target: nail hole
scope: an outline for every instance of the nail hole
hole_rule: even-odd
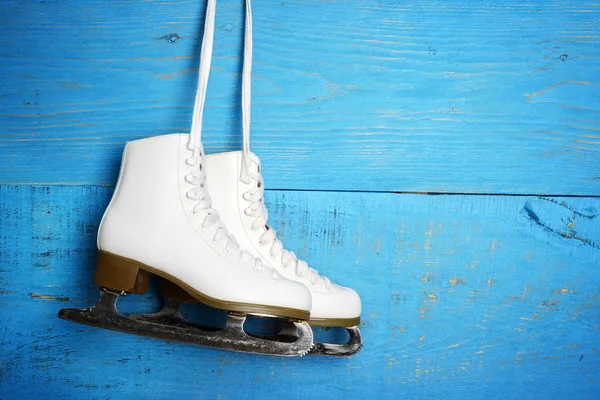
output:
[[[176,33],[171,33],[159,38],[159,39],[164,40],[165,40],[168,42],[173,44],[174,43],[181,39],[181,37]]]

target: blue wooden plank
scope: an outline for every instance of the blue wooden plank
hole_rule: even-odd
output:
[[[546,198],[517,196],[405,195],[382,193],[344,193],[269,191],[267,195],[273,224],[291,248],[337,282],[356,288],[365,303],[361,327],[366,347],[351,359],[314,358],[288,359],[240,354],[163,342],[72,324],[55,317],[61,307],[91,305],[98,293],[91,281],[94,267],[96,227],[112,192],[112,188],[65,186],[0,186],[0,399],[29,398],[229,398],[300,399],[309,396],[317,398],[431,398],[464,399],[465,393],[477,398],[595,398],[600,389],[598,381],[600,330],[598,314],[600,303],[599,198]],[[153,291],[144,297],[129,296],[120,307],[125,311],[156,309],[158,301]]]
[[[599,195],[600,178],[598,174],[599,120],[598,4],[585,2],[557,1],[434,2],[385,0],[380,2],[258,1],[254,1],[255,54],[253,112],[253,148],[263,158],[267,182],[271,188],[288,189],[482,193],[566,194]],[[59,2],[28,2],[5,0],[0,5],[0,80],[0,183],[114,184],[123,142],[147,136],[188,130],[190,122],[204,2],[187,0],[163,2],[135,1],[66,0]],[[243,2],[224,0],[218,6],[215,57],[208,97],[205,139],[208,152],[240,148],[239,81]]]

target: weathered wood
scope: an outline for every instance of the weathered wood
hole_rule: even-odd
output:
[[[240,354],[168,343],[72,324],[58,319],[56,313],[61,307],[91,305],[98,292],[92,283],[96,228],[113,189],[101,187],[60,187],[0,186],[0,399],[43,398],[291,398],[434,398],[463,399],[466,393],[475,398],[594,398],[600,389],[598,381],[600,330],[597,310],[600,305],[600,221],[600,199],[585,198],[553,199],[517,196],[449,196],[271,191],[267,193],[273,224],[288,246],[334,281],[356,288],[365,303],[361,327],[365,348],[350,359],[307,357],[295,360]],[[157,309],[158,304],[153,292],[144,298],[131,296],[120,307],[125,311]]]
[[[263,158],[267,183],[273,188],[294,189],[484,193],[567,194],[599,195],[598,157],[600,149],[599,123],[598,4],[563,0],[524,3],[506,0],[493,2],[349,1],[258,1],[254,1],[255,51],[253,113],[253,148]],[[188,130],[195,86],[204,1],[125,1],[75,0],[36,2],[5,0],[0,3],[0,127],[0,183],[114,184],[123,143],[134,138]],[[240,147],[239,77],[243,2],[226,0],[218,3],[216,43],[204,137],[209,152]]]

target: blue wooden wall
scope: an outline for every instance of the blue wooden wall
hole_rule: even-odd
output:
[[[67,323],[55,317],[61,307],[91,305],[98,293],[92,282],[97,226],[113,190],[123,146],[130,139],[189,130],[205,4],[195,0],[152,1],[94,0],[31,1],[3,0],[0,11],[0,399],[48,398],[259,398],[270,399],[341,398],[597,398],[600,393],[600,95],[600,7],[596,2],[492,1],[254,1],[253,149],[263,159],[271,221],[288,246],[336,282],[356,288],[363,298],[363,350],[354,357],[284,359],[185,346]],[[240,84],[243,1],[223,0],[218,3],[214,57],[205,116],[205,143],[208,153],[241,148]],[[159,301],[153,290],[144,297],[130,296],[119,304],[124,312],[158,309]]]

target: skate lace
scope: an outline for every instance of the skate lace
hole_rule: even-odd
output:
[[[246,0],[246,18],[244,32],[244,63],[242,69],[242,123],[243,141],[242,164],[240,180],[247,184],[252,180],[256,181],[256,187],[243,194],[245,199],[251,203],[244,211],[247,215],[257,217],[252,223],[252,229],[263,229],[264,231],[259,240],[259,245],[264,246],[270,244],[269,255],[272,259],[281,256],[281,264],[284,269],[295,267],[296,277],[303,278],[309,275],[309,285],[315,285],[322,280],[327,289],[331,289],[332,283],[328,278],[322,276],[314,269],[309,267],[307,261],[299,260],[293,252],[285,249],[282,242],[277,237],[277,233],[267,222],[269,217],[267,209],[264,204],[264,186],[261,172],[251,172],[251,163],[258,165],[257,161],[251,160],[250,151],[250,108],[252,69],[252,7],[251,0]]]
[[[248,178],[256,181],[256,187],[247,191],[243,194],[243,198],[251,204],[245,208],[244,213],[249,216],[255,217],[251,225],[251,229],[256,230],[263,229],[264,231],[259,240],[259,245],[263,246],[270,245],[269,256],[274,259],[280,257],[282,268],[286,269],[291,268],[295,268],[296,277],[303,278],[308,275],[309,284],[313,286],[322,281],[328,290],[332,288],[332,282],[326,277],[319,275],[318,271],[312,268],[303,260],[298,259],[294,252],[285,249],[281,240],[277,238],[277,233],[272,227],[268,225],[268,211],[264,204],[264,186],[262,177],[260,172],[247,171]],[[259,165],[253,160],[249,160],[254,164]]]
[[[331,289],[333,283],[327,278],[321,275],[314,269],[309,267],[308,263],[298,259],[294,252],[285,249],[275,230],[267,224],[268,220],[268,212],[264,204],[264,184],[260,172],[251,172],[251,164],[259,165],[256,161],[251,160],[250,149],[251,101],[252,41],[252,19],[251,0],[246,0],[243,72],[242,73],[242,97],[243,141],[242,164],[240,180],[247,184],[252,180],[256,181],[256,187],[243,194],[243,198],[251,203],[245,210],[245,214],[256,218],[250,227],[255,230],[263,228],[264,232],[259,239],[259,246],[271,244],[268,255],[272,258],[280,257],[283,269],[295,268],[296,277],[303,278],[308,275],[310,285],[315,285],[321,281],[325,284],[327,289]]]
[[[203,167],[204,150],[201,141],[203,112],[205,101],[212,55],[214,31],[214,24],[216,5],[216,0],[208,0],[200,60],[199,74],[191,128],[187,148],[193,153],[186,160],[187,164],[198,169],[186,175],[185,179],[192,187],[185,195],[196,202],[191,213],[197,215],[204,212],[205,216],[201,224],[202,229],[212,227],[216,230],[211,240],[216,244],[222,240],[227,240],[223,252],[228,255],[236,252],[240,265],[249,262],[254,262],[254,268],[258,271],[262,271],[262,262],[247,251],[240,249],[235,237],[229,233],[216,210],[212,206],[212,202],[206,186],[206,179]]]

